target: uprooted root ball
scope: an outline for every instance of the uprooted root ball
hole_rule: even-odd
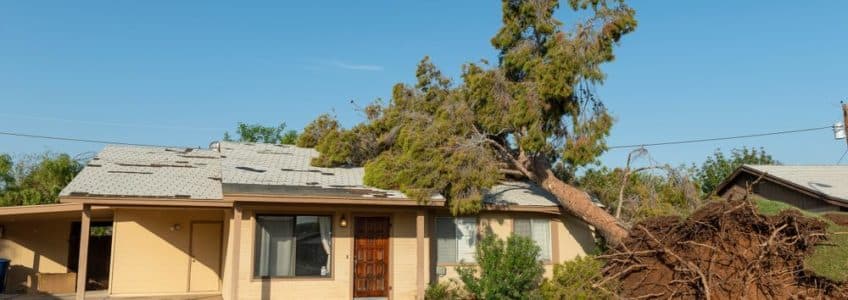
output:
[[[804,257],[810,254],[817,243],[823,243],[827,239],[826,224],[819,220],[802,216],[798,211],[785,211],[775,216],[765,216],[758,213],[754,204],[747,200],[709,203],[686,219],[671,217],[655,218],[638,223],[632,228],[630,237],[620,246],[603,256],[607,261],[604,271],[605,276],[621,281],[621,296],[626,298],[727,299],[848,298],[848,292],[843,284],[824,279],[804,270]]]

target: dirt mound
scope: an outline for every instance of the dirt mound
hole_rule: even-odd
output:
[[[785,211],[775,216],[765,216],[758,213],[755,206],[748,200],[717,202],[709,204],[694,213],[687,219],[669,217],[655,218],[636,224],[631,231],[631,236],[619,247],[602,256],[608,260],[604,272],[607,277],[621,280],[621,296],[627,298],[740,299],[761,299],[848,298],[848,289],[843,285],[816,276],[804,270],[803,263],[804,257],[812,252],[814,246],[826,240],[826,224],[819,220],[805,217],[796,211]]]
[[[839,225],[846,226],[848,226],[848,213],[827,213],[823,215],[824,217]]]

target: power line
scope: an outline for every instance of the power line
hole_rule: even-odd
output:
[[[669,145],[686,144],[706,142],[727,140],[748,138],[757,137],[776,135],[796,133],[814,131],[833,128],[833,126],[822,126],[824,127],[819,127],[800,129],[771,132],[742,135],[724,137],[695,139],[675,141],[660,142],[654,143],[641,144],[621,145],[607,147],[611,150],[618,149],[633,148],[655,146]]]
[[[846,156],[847,153],[848,155],[848,149],[845,150],[847,151],[845,151],[837,162],[836,165],[842,164],[841,163]]]
[[[696,139],[650,143],[642,144],[620,145],[612,146],[608,147],[609,150],[669,145],[686,144],[737,139],[777,135],[805,132],[830,129],[834,126],[819,127],[800,129],[742,135],[724,137]],[[21,137],[45,139],[80,142],[104,144],[126,145],[131,146],[162,147],[185,148],[193,148],[191,147],[173,146],[150,144],[132,143],[112,141],[77,138],[62,137],[30,134],[0,131],[0,135],[4,135]]]
[[[161,145],[151,144],[131,143],[114,141],[98,140],[87,139],[79,138],[74,138],[51,136],[28,134],[21,133],[7,132],[0,131],[0,135],[4,135],[11,136],[31,138],[45,139],[78,142],[105,144],[121,145],[132,146],[155,147],[174,148],[193,148],[195,147],[175,146]]]

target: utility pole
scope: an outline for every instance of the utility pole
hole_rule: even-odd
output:
[[[844,132],[846,136],[845,141],[846,139],[846,143],[848,146],[848,103],[842,102],[841,102],[843,113],[843,132]]]

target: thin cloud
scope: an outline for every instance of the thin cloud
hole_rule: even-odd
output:
[[[327,64],[334,67],[348,70],[365,71],[383,71],[384,67],[379,65],[363,64],[355,64],[347,63],[339,61],[328,61]]]

